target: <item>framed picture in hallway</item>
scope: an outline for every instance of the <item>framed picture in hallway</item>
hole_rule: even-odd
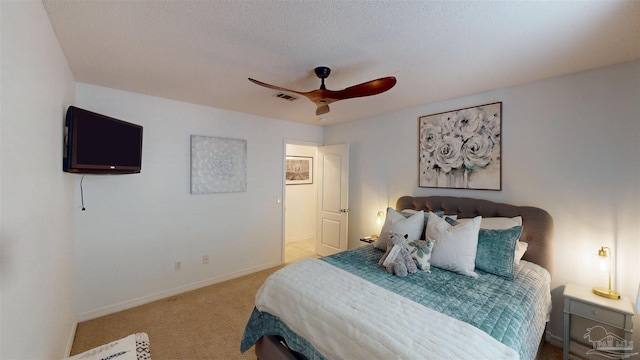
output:
[[[313,184],[313,157],[293,156],[286,156],[285,171],[286,185],[290,185]]]

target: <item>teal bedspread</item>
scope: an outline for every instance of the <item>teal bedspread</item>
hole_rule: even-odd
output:
[[[431,273],[420,272],[403,277],[393,276],[377,266],[378,261],[384,253],[370,245],[324,257],[324,261],[432,309],[477,327],[499,341],[517,351],[523,360],[534,359],[544,330],[550,309],[550,274],[540,266],[524,261],[515,266],[513,281],[477,270],[480,278],[476,279],[432,267]],[[304,354],[310,359],[324,359],[310,343],[295,334],[275,316],[254,309],[245,330],[241,344],[241,351],[246,352],[262,335],[275,335],[282,336],[290,348]]]

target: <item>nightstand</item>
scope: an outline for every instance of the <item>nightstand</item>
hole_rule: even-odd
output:
[[[586,332],[585,336],[592,344],[604,339],[609,340],[609,347],[613,347],[618,351],[631,341],[631,337],[633,330],[632,318],[634,314],[633,306],[630,300],[624,297],[618,300],[608,299],[597,295],[593,293],[591,288],[568,283],[563,292],[564,300],[564,336],[563,346],[564,360],[569,359],[569,353],[571,338],[571,315],[577,316],[588,319],[596,323],[594,326],[600,324],[604,324],[619,329],[623,330],[625,343],[621,344],[622,340],[614,334],[603,332],[599,328],[595,339],[590,338]],[[628,352],[633,349],[621,350]],[[597,345],[593,350],[597,350]],[[591,331],[590,327],[587,331]]]
[[[376,235],[371,235],[373,236],[368,236],[360,238],[360,241],[368,243],[372,243],[376,241],[378,238],[378,236]]]

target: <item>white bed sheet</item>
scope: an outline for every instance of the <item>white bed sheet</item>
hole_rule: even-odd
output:
[[[518,353],[482,331],[470,325],[432,310],[318,259],[307,259],[285,267],[268,278],[256,295],[256,309],[277,316],[295,332],[312,343],[316,350],[327,359],[423,359],[435,354],[440,358],[473,359],[519,359]],[[380,309],[387,309],[385,314],[380,314]],[[330,293],[335,295],[330,298],[325,297]]]

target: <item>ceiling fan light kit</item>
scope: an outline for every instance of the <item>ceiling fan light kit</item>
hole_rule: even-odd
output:
[[[385,77],[352,86],[345,89],[336,91],[326,89],[324,80],[329,76],[331,71],[329,67],[319,66],[314,69],[316,76],[321,79],[321,84],[319,89],[307,92],[301,92],[261,82],[252,78],[248,78],[248,80],[258,85],[271,89],[293,93],[304,96],[317,105],[316,114],[318,116],[328,113],[330,111],[329,106],[333,102],[352,98],[376,95],[387,91],[393,87],[397,82],[395,77]]]

